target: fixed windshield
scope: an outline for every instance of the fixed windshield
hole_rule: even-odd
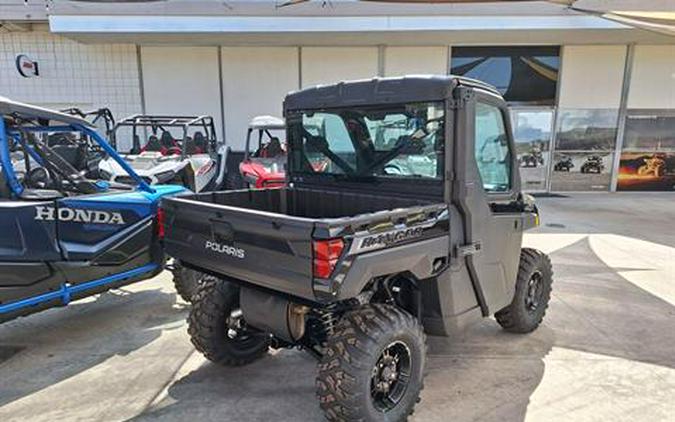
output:
[[[370,177],[377,176],[388,177],[429,178],[436,179],[442,177],[444,136],[444,108],[442,102],[431,102],[371,107],[305,111],[288,118],[289,140],[292,145],[291,169],[296,173],[330,174],[357,177]]]

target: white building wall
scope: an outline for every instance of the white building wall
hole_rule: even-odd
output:
[[[620,102],[627,47],[622,45],[616,46],[564,46],[562,57],[562,74],[559,82],[561,85],[560,90],[559,107],[564,108],[605,109],[618,109]]]
[[[173,46],[167,47],[141,46],[141,58],[143,77],[143,83],[146,113],[151,114],[198,115],[209,115],[214,118],[217,134],[220,138],[222,131],[220,89],[217,47],[179,47]]]
[[[243,150],[245,146],[246,132],[248,123],[252,117],[266,114],[281,117],[283,100],[287,92],[299,89],[299,71],[298,48],[292,47],[222,47],[222,58],[223,100],[225,119],[226,137],[227,144],[235,150]]]
[[[87,45],[78,43],[47,32],[12,32],[0,34],[0,95],[21,101],[56,108],[75,106],[88,108],[108,106],[118,118],[141,111],[138,69],[135,46],[126,44],[107,44]],[[17,54],[26,54],[38,63],[40,76],[27,78],[20,76],[15,66],[15,62]]]
[[[303,87],[309,87],[315,85],[332,83],[343,80],[349,80],[371,78],[378,75],[378,47],[302,47],[301,82]]]
[[[657,109],[675,109],[675,45],[660,45],[656,46],[644,45],[636,45],[634,52],[634,58],[628,102],[628,108]]]
[[[449,62],[448,53],[448,47],[437,46],[427,47],[396,47],[386,47],[384,61],[385,76],[397,76],[419,74],[438,74],[442,75],[447,74]]]

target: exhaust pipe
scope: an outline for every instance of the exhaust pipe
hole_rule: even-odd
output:
[[[308,306],[296,304],[284,298],[279,297],[248,288],[242,287],[240,290],[240,306],[243,313],[243,317],[247,324],[262,331],[268,332],[281,339],[291,343],[295,343],[305,335],[306,315],[310,309]]]

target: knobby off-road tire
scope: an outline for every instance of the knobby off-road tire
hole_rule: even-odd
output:
[[[175,260],[173,272],[173,280],[176,291],[182,299],[188,302],[192,302],[193,297],[196,293],[203,277],[206,275],[198,271],[187,268],[181,264],[180,260]]]
[[[226,366],[238,366],[250,363],[262,357],[268,352],[270,337],[265,333],[244,326],[232,337],[231,324],[232,312],[239,310],[239,288],[235,285],[224,280],[211,276],[205,276],[193,299],[193,304],[188,319],[188,332],[195,348],[211,361]]]
[[[552,278],[553,274],[550,258],[541,251],[527,248],[522,248],[514,297],[511,304],[495,314],[496,321],[507,331],[517,333],[528,333],[534,331],[542,321],[549,303],[552,287]]]
[[[326,418],[331,421],[405,421],[412,412],[423,386],[423,377],[426,360],[426,338],[421,325],[413,316],[402,310],[390,305],[372,304],[346,313],[337,325],[334,335],[328,338],[324,355],[318,367],[318,375],[316,381],[317,395]],[[372,394],[384,376],[391,376],[392,363],[390,358],[395,355],[399,357],[394,365],[399,374],[391,385],[392,396],[398,397],[395,403],[385,401],[382,391]]]

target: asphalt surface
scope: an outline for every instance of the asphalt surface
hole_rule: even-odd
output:
[[[504,333],[491,318],[455,338],[429,338],[430,352],[425,388],[412,421],[673,421],[675,411],[675,194],[576,194],[565,197],[538,198],[544,224],[526,237],[526,243],[550,253],[555,271],[554,292],[544,324],[530,336]],[[192,347],[186,332],[187,305],[176,298],[168,273],[154,279],[56,309],[0,325],[0,421],[47,421],[70,420],[93,421],[155,420],[170,421],[306,421],[323,420],[314,396],[315,361],[299,351],[280,351],[244,368],[221,368],[204,360]]]

